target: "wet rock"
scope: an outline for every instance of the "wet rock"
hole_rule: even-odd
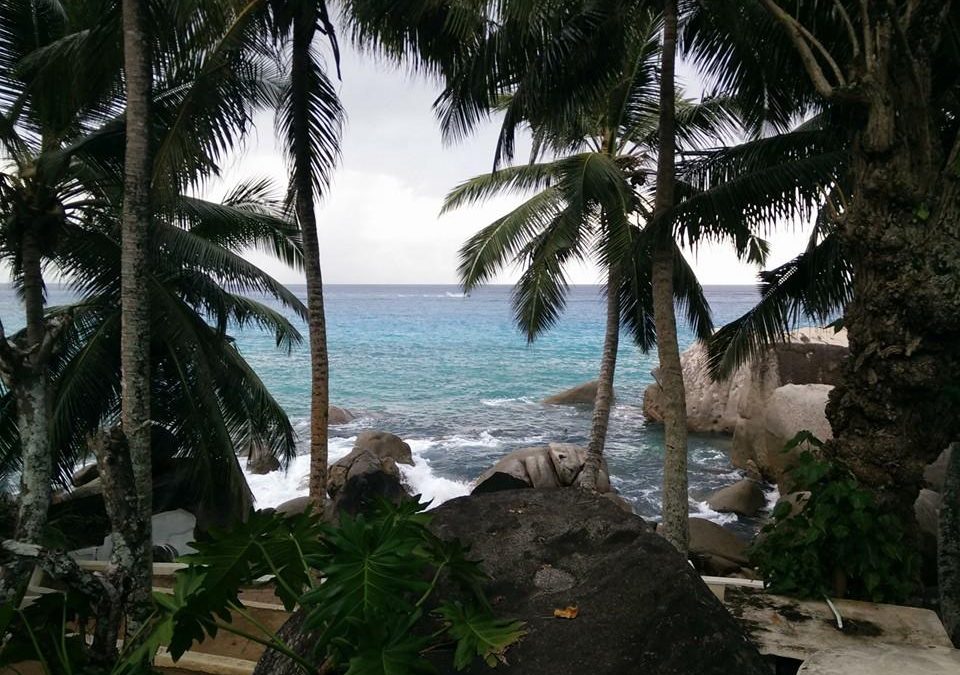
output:
[[[593,405],[597,396],[598,381],[594,380],[569,389],[544,399],[544,404],[559,405]]]
[[[331,404],[328,409],[328,424],[334,426],[343,425],[348,423],[356,418],[355,414],[349,410]]]
[[[706,501],[712,510],[723,513],[735,513],[742,516],[751,517],[755,516],[765,505],[765,496],[760,486],[755,480],[743,479],[732,485],[723,488],[710,495]]]
[[[479,493],[495,491],[499,488],[513,489],[521,484],[527,487],[540,488],[553,488],[579,485],[582,471],[586,458],[587,449],[572,444],[560,443],[552,443],[548,445],[520,449],[510,453],[499,460],[496,464],[477,479],[474,491]],[[599,492],[610,492],[609,474],[605,461],[601,465],[597,486]]]

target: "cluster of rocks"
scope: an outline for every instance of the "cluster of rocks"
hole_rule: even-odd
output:
[[[841,377],[842,365],[848,353],[846,332],[818,328],[804,328],[791,333],[789,341],[772,347],[764,356],[742,366],[729,379],[713,381],[707,369],[707,354],[702,344],[696,343],[681,356],[685,386],[689,431],[732,435],[731,460],[735,466],[750,471],[756,471],[765,479],[781,485],[785,471],[793,464],[793,455],[783,452],[783,446],[801,430],[809,430],[824,441],[833,436],[824,411],[828,394]],[[662,392],[659,384],[652,384],[644,391],[643,406],[645,419],[662,423]]]
[[[327,481],[328,504],[325,512],[332,518],[341,513],[357,514],[377,499],[383,498],[396,503],[411,496],[405,485],[398,465],[414,465],[410,445],[392,433],[373,430],[365,430],[358,434],[350,453],[329,466]],[[302,513],[310,503],[309,498],[305,496],[291,499],[277,507],[277,511],[291,515]],[[308,483],[308,476],[301,481],[300,488],[305,489]]]

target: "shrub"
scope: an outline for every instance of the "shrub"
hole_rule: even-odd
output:
[[[837,465],[818,458],[811,450],[821,450],[823,443],[807,431],[800,433],[785,446],[785,453],[803,444],[810,448],[800,454],[796,465],[788,474],[796,490],[810,494],[795,507],[784,501],[775,507],[772,523],[767,525],[751,550],[751,558],[772,592],[801,597],[845,596],[876,601],[901,601],[913,590],[918,562],[917,557],[900,519],[880,508],[871,492],[861,486],[850,472]]]

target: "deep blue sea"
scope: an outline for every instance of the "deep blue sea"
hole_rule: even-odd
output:
[[[456,286],[362,286],[330,285],[325,290],[331,369],[331,402],[360,414],[350,425],[331,428],[331,458],[347,453],[359,429],[374,428],[396,433],[410,443],[417,463],[405,477],[424,497],[440,500],[468,492],[470,481],[511,450],[552,441],[586,444],[589,433],[591,410],[541,404],[543,398],[596,377],[603,338],[603,299],[599,286],[571,287],[567,308],[559,325],[530,345],[512,322],[509,286],[487,286],[465,297]],[[646,517],[658,517],[662,471],[662,435],[659,429],[645,424],[641,409],[643,389],[649,384],[657,356],[639,352],[624,333],[620,350],[615,383],[616,397],[606,451],[614,485]],[[238,347],[293,419],[304,443],[309,405],[309,366],[305,326],[300,325],[305,343],[290,353],[276,349],[272,335],[253,331],[236,332]],[[722,521],[733,518],[712,513],[701,500],[706,492],[734,481],[737,475],[725,455],[726,438],[695,436],[690,443],[691,511]],[[249,477],[260,506],[272,506],[306,491],[298,487],[306,471],[307,457],[301,457],[286,473]],[[755,287],[707,287],[717,326],[736,317],[758,299]],[[8,331],[22,324],[22,308],[9,286],[0,291],[0,315]],[[51,287],[50,302],[56,304],[70,299],[66,291]],[[691,344],[692,334],[685,326],[681,331],[681,349]],[[305,287],[292,287],[303,298]]]

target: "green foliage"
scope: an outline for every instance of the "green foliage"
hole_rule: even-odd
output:
[[[170,634],[158,626],[144,640],[127,649],[122,648],[108,663],[97,662],[91,656],[87,643],[88,632],[77,627],[90,626],[95,616],[86,599],[74,592],[44,594],[23,609],[14,609],[10,603],[0,607],[0,632],[5,638],[0,654],[0,668],[30,661],[38,661],[47,675],[147,675],[155,672],[146,665],[159,646],[164,643]]]
[[[806,446],[788,477],[796,491],[810,494],[795,507],[782,501],[773,512],[774,522],[765,527],[761,537],[751,550],[751,557],[772,592],[803,597],[817,597],[842,594],[877,602],[903,600],[913,588],[917,559],[900,519],[882,509],[870,492],[861,486],[848,470],[818,458],[814,452],[822,448],[823,443],[807,431],[802,431],[784,447],[785,452]]]
[[[228,531],[213,532],[209,541],[193,543],[196,552],[181,559],[189,565],[178,573],[172,592],[155,592],[157,610],[148,625],[108,667],[92,664],[81,626],[89,626],[96,617],[88,598],[72,593],[45,595],[22,611],[0,608],[0,632],[10,635],[0,652],[0,666],[38,658],[48,674],[121,675],[144,674],[146,664],[161,645],[176,659],[202,641],[225,630],[288,655],[306,673],[345,673],[349,675],[400,675],[436,672],[424,653],[452,643],[454,666],[462,671],[478,657],[493,667],[502,660],[507,649],[524,635],[522,623],[495,618],[480,588],[485,576],[460,542],[442,540],[430,532],[423,504],[411,502],[396,506],[382,502],[369,516],[344,517],[337,526],[326,525],[310,512],[293,517],[257,511],[248,521]],[[298,606],[306,613],[304,629],[316,632],[310,654],[299,655],[246,611],[239,597],[241,590],[267,579],[288,611]],[[258,632],[249,633],[232,623],[242,615]]]
[[[397,506],[381,503],[370,516],[344,517],[336,527],[323,524],[310,513],[292,518],[259,512],[247,523],[228,532],[215,533],[210,542],[195,545],[198,552],[182,559],[190,566],[178,574],[173,594],[157,594],[157,601],[162,609],[173,631],[169,649],[176,658],[193,644],[222,630],[236,632],[230,619],[243,611],[238,595],[241,588],[269,575],[277,595],[289,609],[298,604],[306,613],[304,629],[317,633],[312,653],[299,661],[305,672],[312,672],[323,663],[356,675],[434,672],[423,651],[445,642],[455,642],[455,667],[466,668],[476,656],[494,664],[523,633],[520,623],[495,619],[479,587],[484,577],[476,561],[468,560],[466,548],[461,543],[441,540],[429,531],[423,505],[412,502]],[[245,635],[298,660],[280,639],[266,631],[258,636]],[[438,602],[436,595],[443,588],[444,600],[436,612],[427,611]]]

